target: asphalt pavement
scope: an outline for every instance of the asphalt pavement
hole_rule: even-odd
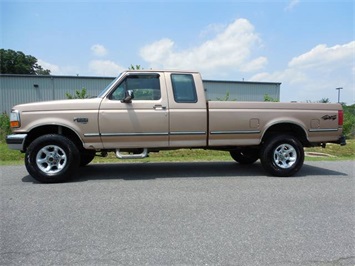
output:
[[[23,166],[0,166],[1,234],[0,265],[202,265],[277,265],[306,266],[355,265],[354,174],[355,161],[338,161],[334,162],[306,162],[301,171],[294,177],[282,178],[267,176],[258,162],[251,166],[243,166],[233,162],[165,163],[139,163],[93,164],[81,169],[76,178],[72,182],[57,184],[40,184],[30,177]]]

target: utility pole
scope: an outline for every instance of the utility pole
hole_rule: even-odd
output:
[[[342,87],[339,87],[335,89],[338,90],[338,103],[340,103],[340,90],[344,89]]]

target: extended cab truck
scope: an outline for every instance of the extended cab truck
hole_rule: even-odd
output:
[[[292,176],[301,169],[304,159],[303,147],[316,146],[324,146],[328,143],[337,143],[345,146],[345,139],[342,135],[343,112],[340,104],[313,104],[257,102],[207,101],[201,77],[198,72],[169,71],[125,71],[95,98],[31,103],[14,106],[10,116],[10,122],[13,133],[6,138],[9,148],[25,151],[25,164],[29,173],[40,182],[61,182],[71,178],[79,166],[84,166],[92,161],[96,153],[106,154],[113,151],[118,158],[144,158],[151,152],[162,150],[185,148],[192,148],[229,151],[234,160],[243,164],[251,164],[260,159],[262,165],[266,171],[275,176]]]

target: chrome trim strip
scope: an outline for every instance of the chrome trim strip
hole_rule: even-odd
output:
[[[242,131],[211,131],[210,134],[213,135],[217,135],[234,134],[258,134],[262,131],[258,130],[244,130]]]
[[[102,134],[96,133],[88,133],[83,135],[86,137],[100,137],[98,136],[107,137],[115,137],[136,136],[169,136],[167,135],[176,136],[198,135],[206,135],[206,132],[202,131],[174,131],[169,133],[167,132],[160,132],[138,133],[100,133]],[[249,130],[244,131],[211,131],[210,134],[213,135],[237,134],[258,134],[261,132],[258,130]]]
[[[83,135],[85,136],[83,137],[100,137],[100,133],[87,133]]]
[[[183,136],[184,135],[206,135],[206,132],[200,131],[179,131],[175,132],[170,132],[170,135],[176,136],[179,135]]]
[[[150,132],[148,133],[102,133],[101,136],[104,137],[115,137],[136,136],[167,136],[170,134],[167,132]]]
[[[328,129],[309,129],[309,132],[334,132],[339,130],[336,128],[330,128]]]

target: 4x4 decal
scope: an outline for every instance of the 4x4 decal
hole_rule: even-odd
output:
[[[337,115],[330,115],[332,116],[328,115],[326,115],[322,116],[322,119],[325,120],[335,120],[337,117]]]

